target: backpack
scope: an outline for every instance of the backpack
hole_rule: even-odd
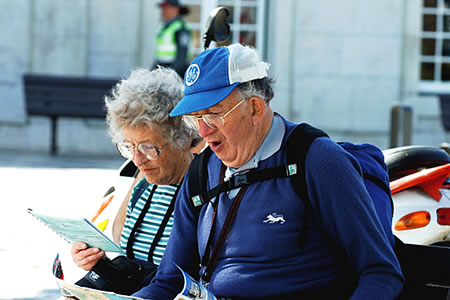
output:
[[[365,186],[373,202],[378,216],[399,260],[405,279],[405,287],[399,300],[407,297],[418,294],[417,288],[423,288],[431,283],[444,288],[450,286],[450,270],[449,249],[445,247],[405,244],[392,234],[393,202],[389,185],[389,176],[385,163],[375,159],[384,157],[380,149],[373,145],[367,144],[358,145],[346,142],[338,144],[357,159],[361,167]],[[232,177],[227,181],[207,191],[208,169],[207,165],[212,152],[209,147],[195,157],[188,170],[188,190],[191,207],[198,216],[203,205],[219,194],[247,184],[255,182],[277,178],[290,177],[295,191],[305,203],[306,214],[303,223],[307,222],[312,213],[312,206],[307,191],[305,172],[305,164],[306,154],[313,141],[319,137],[329,137],[326,133],[306,123],[300,123],[289,136],[286,146],[286,165],[262,170],[252,170]],[[298,247],[303,247],[306,227],[302,226],[298,242]],[[430,291],[426,290],[426,294],[430,295]]]
[[[189,182],[188,190],[190,197],[192,206],[198,215],[202,205],[206,203],[211,199],[219,194],[241,186],[245,184],[277,178],[290,177],[295,191],[304,201],[306,210],[312,213],[312,208],[307,191],[305,173],[305,164],[306,154],[310,146],[315,139],[319,137],[329,137],[326,133],[306,123],[303,123],[298,125],[290,135],[286,145],[287,151],[287,165],[260,170],[253,170],[234,176],[229,180],[207,191],[207,164],[212,151],[209,147],[196,157],[191,164],[188,174]],[[385,231],[393,237],[389,241],[394,245],[394,239],[391,231],[393,208],[393,204],[389,186],[389,177],[384,162],[375,161],[374,153],[383,158],[382,152],[377,147],[367,144],[357,145],[349,143],[340,143],[341,146],[358,160],[361,166],[365,185],[374,203],[378,216],[384,220],[387,220]],[[304,232],[301,231],[299,241],[299,246],[303,246],[304,238]],[[307,218],[311,213],[305,213],[304,223],[308,222]],[[302,231],[306,229],[307,226],[302,226]],[[357,152],[365,152],[364,156]],[[367,163],[372,161],[369,167]],[[374,166],[379,166],[375,170]]]

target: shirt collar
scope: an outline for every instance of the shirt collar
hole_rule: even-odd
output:
[[[177,16],[165,22],[163,27],[165,28],[169,27],[172,23],[181,18],[179,17],[181,16]]]
[[[250,160],[239,168],[227,168],[225,175],[225,180],[227,180],[235,173],[254,168],[257,168],[260,161],[267,159],[280,149],[283,139],[286,130],[285,125],[282,119],[279,115],[275,113],[272,122],[271,126],[268,133],[263,142],[254,155]]]

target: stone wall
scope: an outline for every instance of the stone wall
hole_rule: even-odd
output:
[[[30,117],[26,115],[22,78],[23,73],[47,74],[67,76],[100,77],[122,78],[127,76],[131,70],[137,67],[149,67],[152,63],[153,41],[160,18],[156,0],[75,0],[71,1],[49,0],[20,0],[16,1],[0,0],[0,94],[0,149],[39,152],[50,152],[50,120],[45,117]],[[104,120],[93,119],[60,118],[58,122],[57,139],[60,154],[93,155],[116,155],[116,151],[107,134]]]
[[[443,130],[437,96],[421,96],[418,86],[422,0],[393,1],[389,0],[367,1],[354,0],[340,1],[326,0],[318,2],[293,0],[280,2],[271,1],[269,10],[271,14],[269,33],[267,58],[272,64],[277,83],[276,97],[273,102],[274,109],[282,113],[289,119],[296,122],[309,122],[327,131],[334,139],[373,143],[382,148],[389,147],[391,107],[398,103],[410,106],[413,111],[413,133],[412,142],[418,144],[438,145],[449,139],[450,135]]]
[[[398,102],[413,108],[413,143],[435,145],[450,140],[450,134],[443,130],[437,96],[419,95],[418,84],[422,0],[369,0],[322,1],[298,0],[268,0],[265,26],[267,30],[264,53],[270,63],[276,80],[276,95],[272,106],[290,120],[297,122],[306,121],[325,130],[335,139],[374,143],[383,148],[389,147],[390,113],[391,107]],[[133,68],[150,66],[152,62],[153,42],[160,19],[156,0],[16,0],[0,0],[0,149],[39,152],[50,152],[50,120],[45,117],[30,117],[26,115],[22,79],[23,73],[38,73],[95,77],[126,77]],[[58,124],[58,147],[61,154],[117,155],[102,120],[61,118]]]

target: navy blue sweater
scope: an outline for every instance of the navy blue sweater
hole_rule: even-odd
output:
[[[300,248],[297,243],[305,211],[304,203],[293,190],[291,178],[275,179],[251,184],[246,191],[213,273],[208,287],[216,296],[267,297],[329,287],[336,281],[349,280],[349,273],[356,275],[356,285],[352,299],[394,299],[401,291],[403,279],[399,265],[388,236],[375,212],[375,207],[367,192],[362,179],[360,167],[357,160],[328,138],[318,138],[311,145],[305,162],[307,186],[314,213],[308,220],[304,247]],[[176,203],[173,229],[157,275],[150,285],[134,295],[148,299],[171,299],[184,287],[180,271],[175,267],[175,263],[198,279],[200,258],[204,251],[211,228],[212,204],[204,205],[198,219],[188,203],[187,178],[186,176]],[[269,158],[259,162],[258,168],[268,168],[286,164],[284,145],[295,124],[285,121],[286,131],[282,148]],[[232,202],[227,195],[221,194],[213,234],[214,243],[218,236]],[[208,183],[211,188],[217,184],[221,162],[213,153],[208,165]],[[278,222],[269,222],[268,215],[283,216]]]

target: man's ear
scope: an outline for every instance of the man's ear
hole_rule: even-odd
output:
[[[253,125],[257,125],[263,118],[265,114],[266,109],[266,105],[264,101],[260,98],[255,96],[249,99],[249,103],[251,106],[252,117],[252,121]]]

